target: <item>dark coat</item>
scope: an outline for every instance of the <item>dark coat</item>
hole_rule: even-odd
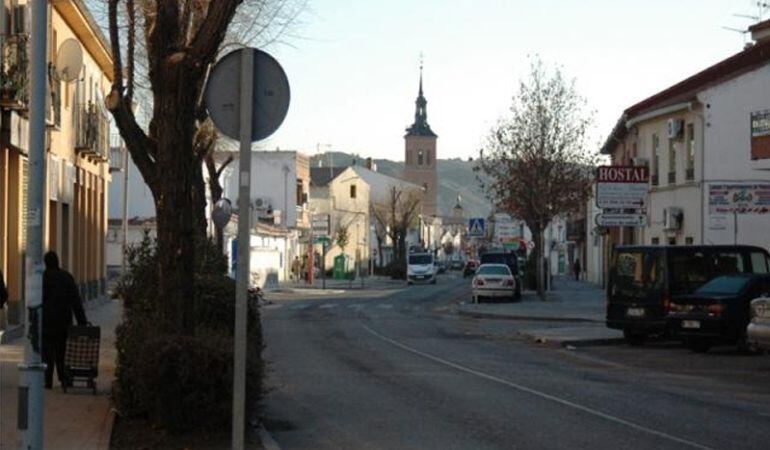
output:
[[[43,335],[65,335],[72,322],[73,313],[79,325],[85,325],[87,322],[78,288],[71,274],[61,269],[45,269],[43,276]]]

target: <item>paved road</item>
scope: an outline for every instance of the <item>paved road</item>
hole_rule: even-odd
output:
[[[646,348],[619,346],[567,350],[541,346],[516,337],[516,322],[464,318],[448,313],[446,305],[459,298],[468,298],[465,281],[444,279],[436,286],[416,286],[397,291],[310,299],[278,298],[264,312],[266,355],[271,362],[270,389],[266,411],[268,428],[282,449],[593,449],[768,448],[770,437],[770,384],[764,376],[725,378],[725,366],[740,361],[770,374],[770,357],[742,357],[734,355],[690,355],[685,349],[662,346]],[[656,354],[664,367],[654,364]],[[681,372],[682,364],[695,364]]]

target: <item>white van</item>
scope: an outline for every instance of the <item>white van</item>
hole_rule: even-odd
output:
[[[408,256],[407,273],[407,283],[410,284],[417,282],[428,282],[432,284],[436,284],[436,268],[434,262],[434,257],[432,253],[413,253]]]

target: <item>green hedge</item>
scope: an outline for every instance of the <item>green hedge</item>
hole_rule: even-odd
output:
[[[124,321],[116,328],[116,347],[118,352],[114,398],[120,415],[146,417],[156,424],[172,432],[203,428],[212,429],[230,425],[232,403],[233,338],[235,301],[235,282],[224,274],[226,262],[210,244],[199,247],[200,262],[194,282],[196,331],[193,336],[164,334],[156,325],[159,308],[157,259],[153,240],[146,236],[144,240],[128,251],[129,275],[121,281],[118,292],[124,303]],[[251,303],[248,310],[247,389],[248,419],[258,417],[263,391],[264,366],[261,357],[263,347],[258,305]]]

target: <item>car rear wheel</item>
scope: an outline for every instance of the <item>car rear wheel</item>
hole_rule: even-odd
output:
[[[686,343],[687,347],[692,351],[698,353],[703,353],[707,352],[710,348],[712,344],[709,340],[705,339],[689,339]]]
[[[635,346],[639,346],[643,345],[647,338],[647,335],[643,333],[635,332],[628,330],[623,330],[624,339],[627,341],[629,345]]]

